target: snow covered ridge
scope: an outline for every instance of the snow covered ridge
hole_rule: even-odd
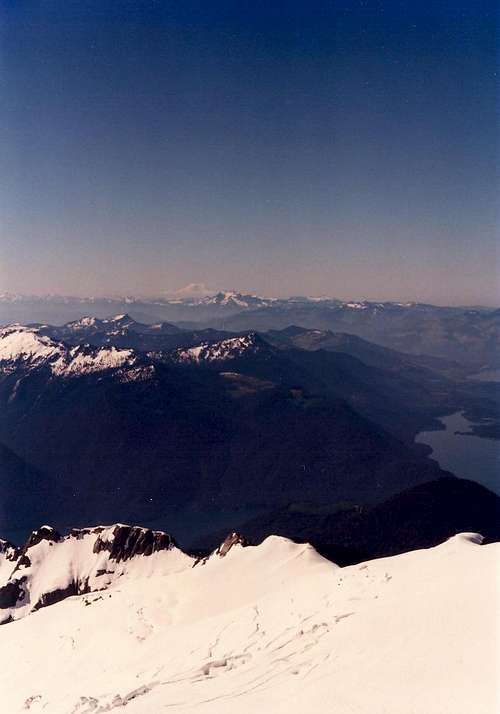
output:
[[[0,329],[0,371],[12,371],[20,365],[26,368],[48,367],[54,375],[66,377],[89,374],[109,369],[134,366],[138,360],[132,350],[124,349],[118,349],[112,346],[95,349],[87,345],[80,345],[73,347],[68,347],[63,343],[57,342],[44,335],[40,334],[39,328],[28,327],[20,325],[10,325]]]
[[[92,316],[85,316],[77,320],[71,321],[64,326],[69,330],[75,332],[86,331],[84,332],[95,331],[102,331],[108,329],[124,329],[136,323],[128,314],[120,314],[110,318],[102,319]]]
[[[120,370],[122,379],[129,380],[147,379],[154,375],[156,362],[165,362],[179,364],[204,364],[222,362],[239,358],[245,355],[270,354],[274,350],[254,332],[217,342],[206,342],[190,348],[183,348],[170,351],[141,353],[131,349],[120,349],[114,346],[95,347],[85,344],[71,346],[53,339],[42,333],[44,326],[30,327],[19,325],[10,325],[0,329],[0,372],[11,373],[20,367],[27,370],[45,367],[55,376],[67,378],[98,373],[108,370]],[[85,318],[70,325],[76,330],[95,326],[99,330],[99,321],[94,318]],[[120,316],[106,322],[119,324]]]
[[[235,290],[212,290],[201,284],[193,283],[179,290],[156,296],[89,296],[83,297],[60,295],[29,295],[4,292],[0,293],[0,304],[10,305],[21,304],[82,306],[109,305],[110,310],[123,306],[160,305],[215,306],[240,311],[270,307],[286,308],[287,306],[308,305],[350,310],[370,309],[377,310],[392,309],[419,311],[435,310],[454,311],[490,312],[497,308],[481,306],[442,306],[409,301],[401,302],[368,300],[364,299],[342,300],[331,295],[312,296],[300,295],[279,298],[239,292]]]
[[[64,353],[64,347],[48,338],[39,334],[37,329],[30,328],[19,325],[12,325],[0,329],[0,362],[21,360],[27,362],[35,363],[48,359],[57,359],[62,357]]]
[[[500,694],[497,681],[498,639],[497,629],[499,544],[480,545],[481,537],[462,533],[437,547],[339,569],[308,546],[272,536],[256,547],[233,546],[224,557],[213,557],[193,568],[193,560],[174,548],[118,563],[136,568],[115,579],[106,590],[70,597],[0,629],[0,709],[11,714],[46,712],[53,714],[92,714],[126,709],[127,714],[150,714],[163,711],[194,714],[305,714],[405,714],[497,714]],[[63,553],[64,540],[46,548]],[[74,543],[83,544],[90,533]]]
[[[20,618],[43,607],[54,604],[68,597],[107,589],[120,575],[137,573],[142,576],[148,574],[143,567],[137,567],[138,558],[152,556],[163,551],[176,551],[167,561],[169,566],[184,561],[186,557],[176,547],[173,538],[165,533],[144,528],[118,524],[82,529],[74,529],[64,538],[52,527],[45,525],[32,533],[23,548],[16,549],[8,543],[4,548],[0,540],[0,625]],[[152,562],[150,567],[154,568],[159,564]]]
[[[266,298],[256,295],[244,295],[240,293],[232,291],[227,291],[223,292],[220,292],[215,295],[202,298],[198,300],[198,304],[228,306],[233,306],[245,309],[250,307],[254,308],[259,307],[265,307],[277,302],[276,298]]]
[[[224,340],[216,343],[204,343],[190,348],[175,350],[172,355],[175,362],[182,363],[192,363],[197,364],[224,361],[235,359],[247,354],[257,354],[265,351],[270,352],[271,350],[256,333],[252,332],[249,334]]]
[[[193,558],[181,552],[172,537],[166,533],[145,528],[118,523],[112,526],[97,526],[90,528],[74,528],[64,538],[51,526],[45,525],[32,532],[24,546],[18,549],[7,541],[0,540],[0,625],[9,623],[74,595],[81,595],[106,590],[125,574],[131,577],[148,577],[155,572],[187,565],[193,567],[201,562],[204,566],[211,556],[201,558]],[[234,545],[247,546],[246,540],[237,533],[230,533],[226,539],[211,555],[225,557]],[[149,558],[145,565],[142,558]]]
[[[246,540],[237,533],[230,533],[226,539],[212,554],[202,558],[194,558],[181,552],[172,537],[166,533],[137,526],[116,524],[112,526],[99,526],[88,528],[72,529],[64,538],[52,526],[44,525],[32,532],[24,546],[19,549],[6,541],[0,540],[0,624],[10,623],[42,608],[56,603],[68,597],[106,590],[123,576],[144,578],[157,573],[176,571],[180,567],[204,564],[213,556],[225,557],[234,545],[247,546]]]
[[[182,348],[169,351],[156,351],[142,352],[127,348],[120,348],[110,345],[96,347],[86,344],[69,345],[45,334],[46,326],[24,326],[15,324],[0,329],[0,374],[11,375],[20,371],[21,375],[42,369],[47,370],[51,376],[65,379],[108,372],[121,382],[131,382],[149,380],[155,377],[157,368],[160,363],[172,365],[216,365],[249,355],[271,356],[275,351],[254,332],[217,342],[206,342],[190,348]],[[97,331],[103,322],[91,317],[72,323],[74,330],[96,327]],[[11,395],[11,399],[16,398],[20,381],[18,378]],[[128,316],[118,316],[106,322],[120,324],[121,319]]]

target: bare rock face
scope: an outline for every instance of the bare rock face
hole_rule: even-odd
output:
[[[234,545],[239,544],[244,547],[248,545],[247,540],[240,533],[234,532],[227,536],[223,543],[216,549],[215,553],[221,557],[225,557],[228,552]]]
[[[9,609],[15,607],[17,603],[23,599],[25,595],[25,592],[22,586],[26,580],[26,576],[15,580],[9,581],[7,584],[0,588],[0,609]]]
[[[235,545],[241,545],[243,548],[249,545],[248,540],[243,536],[237,532],[231,532],[225,539],[211,554],[197,557],[193,564],[193,567],[200,563],[203,565],[207,562],[209,558],[214,556],[225,557],[231,548]]]
[[[15,562],[18,558],[20,554],[21,549],[10,542],[6,540],[0,539],[0,554],[4,559],[8,561]]]
[[[25,545],[23,550],[26,550],[38,544],[43,540],[56,543],[62,539],[61,535],[52,527],[47,525],[43,525],[38,529],[32,532]]]
[[[33,612],[41,608],[55,604],[71,596],[85,594],[90,592],[88,580],[87,578],[82,581],[72,581],[65,587],[55,589],[41,595],[38,601],[33,608]]]
[[[104,550],[109,551],[111,560],[118,562],[128,560],[137,555],[142,555],[149,556],[154,552],[171,549],[176,545],[174,539],[169,535],[160,531],[153,531],[149,529],[118,524],[114,528],[110,538],[109,533],[104,532],[99,535],[94,545],[93,552],[98,553]]]

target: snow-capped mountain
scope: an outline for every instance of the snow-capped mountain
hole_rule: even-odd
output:
[[[24,370],[36,369],[44,367],[50,370],[54,376],[65,377],[78,376],[126,367],[130,368],[137,364],[137,359],[132,350],[120,350],[113,346],[102,348],[93,348],[88,345],[77,345],[71,348],[60,342],[55,341],[41,333],[39,328],[16,325],[0,328],[0,371],[9,372],[20,368]]]
[[[20,370],[25,372],[36,369],[48,369],[54,376],[67,378],[120,369],[122,373],[127,371],[130,377],[141,378],[155,370],[153,364],[160,362],[183,364],[204,364],[229,362],[244,356],[273,355],[273,349],[255,333],[230,338],[214,342],[206,342],[187,348],[166,351],[142,353],[130,348],[120,349],[113,344],[102,347],[96,347],[80,342],[82,338],[92,340],[98,335],[105,334],[107,343],[125,338],[127,329],[138,325],[127,316],[119,316],[108,320],[99,320],[95,318],[85,318],[61,327],[12,325],[0,329],[0,371],[7,374]],[[72,346],[62,341],[55,341],[49,334],[76,338],[76,343]],[[153,325],[146,331],[156,337],[160,336],[163,325]]]
[[[209,305],[215,305],[223,307],[229,307],[243,309],[256,309],[262,307],[267,307],[277,302],[277,298],[266,298],[255,295],[242,294],[238,292],[219,292],[212,296],[208,296],[199,301],[200,304]]]
[[[171,323],[193,330],[212,329],[234,332],[264,331],[282,329],[295,325],[305,328],[349,333],[392,349],[457,361],[476,371],[496,366],[500,355],[500,311],[491,308],[438,306],[415,302],[397,302],[358,300],[340,300],[329,296],[317,297],[297,296],[286,298],[272,298],[232,291],[196,291],[196,287],[184,294],[153,298],[79,298],[52,296],[43,297],[0,295],[0,325],[14,322],[59,324],[78,321],[90,314],[104,321],[113,313],[128,315],[143,325],[170,323],[170,330],[175,330]]]
[[[173,360],[179,363],[204,364],[225,362],[234,360],[244,356],[271,355],[273,351],[268,344],[255,333],[251,333],[241,336],[229,338],[218,342],[210,343],[204,343],[185,349],[180,349],[175,351],[172,356]]]
[[[70,322],[65,325],[66,330],[70,332],[93,331],[97,332],[99,331],[127,329],[137,323],[127,314],[119,314],[108,319],[101,319],[91,316],[85,316],[77,320]]]
[[[215,295],[218,291],[210,288],[204,283],[199,283],[193,282],[175,291],[173,294],[173,299],[191,299],[202,298]]]
[[[44,525],[32,532],[22,548],[15,547],[7,541],[0,540],[0,625],[20,619],[44,607],[48,607],[69,597],[107,590],[123,576],[142,578],[174,572],[186,566],[205,565],[212,556],[225,557],[232,547],[238,545],[247,545],[246,539],[237,533],[230,533],[213,552],[201,557],[187,555],[178,548],[172,536],[164,532],[137,526],[132,526],[118,523],[110,526],[98,526],[87,528],[74,528],[64,537],[51,526]]]
[[[59,334],[67,334],[84,332],[88,334],[95,333],[104,333],[111,336],[122,334],[129,332],[138,333],[157,333],[161,331],[165,333],[177,332],[181,331],[177,327],[168,323],[142,324],[133,319],[128,313],[123,314],[118,314],[106,319],[101,319],[91,316],[86,316],[78,320],[67,323],[59,329]]]
[[[169,343],[169,338],[182,333],[181,329],[167,322],[160,322],[152,324],[140,323],[127,314],[119,314],[111,317],[101,319],[94,316],[87,316],[60,326],[46,325],[31,325],[38,328],[40,334],[47,336],[57,341],[62,341],[72,345],[87,343],[101,347],[114,346],[118,348],[131,348],[144,351],[154,349],[167,347]]]
[[[0,511],[5,532],[32,528],[42,519],[64,528],[60,513],[72,521],[152,520],[162,513],[165,502],[171,508],[217,508],[231,512],[242,502],[252,508],[277,507],[296,501],[326,502],[371,503],[444,474],[436,464],[404,443],[403,439],[427,419],[444,402],[442,381],[424,390],[400,376],[388,375],[344,354],[278,349],[254,333],[198,342],[199,331],[171,336],[186,346],[144,352],[121,344],[122,334],[110,338],[118,342],[99,347],[87,343],[87,332],[78,330],[74,345],[49,337],[50,326],[26,327],[14,325],[0,329],[0,447],[0,466],[11,480]],[[407,416],[409,398],[414,404],[412,414]],[[22,498],[17,494],[15,483],[22,484]],[[47,511],[38,511],[35,504],[43,504]]]
[[[170,544],[157,552],[112,558],[112,549],[124,526],[101,530],[89,529],[56,541],[41,540],[25,550],[31,564],[25,568],[33,596],[54,587],[60,592],[74,574],[92,577],[97,588],[68,598],[0,627],[0,709],[11,714],[46,712],[53,714],[91,714],[125,709],[132,714],[167,711],[215,714],[294,714],[334,712],[338,714],[400,714],[411,710],[415,714],[496,714],[498,701],[496,616],[498,605],[496,576],[500,555],[499,544],[481,545],[481,536],[461,533],[437,547],[341,568],[320,557],[311,546],[272,536],[258,546],[244,546],[235,534],[211,558],[195,561]]]

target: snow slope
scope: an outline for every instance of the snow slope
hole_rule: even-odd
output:
[[[164,533],[144,528],[116,524],[84,529],[73,529],[69,535],[62,537],[52,528],[46,525],[33,532],[25,546],[16,553],[0,540],[0,624],[22,618],[40,608],[59,601],[68,596],[106,589],[119,578],[126,574],[142,575],[146,572],[164,572],[163,561],[170,569],[191,564],[193,560],[179,550],[170,536]],[[158,564],[157,553],[169,550],[169,557]]]
[[[96,373],[101,371],[134,366],[137,361],[134,351],[127,349],[120,350],[113,346],[95,349],[87,345],[80,345],[73,347],[69,347],[46,336],[40,334],[39,329],[15,324],[0,329],[0,371],[13,372],[19,365],[26,369],[34,369],[47,366],[54,375],[62,377],[69,377]]]
[[[339,714],[496,714],[500,701],[496,680],[499,650],[498,611],[500,544],[480,546],[481,537],[464,533],[435,548],[340,569],[322,558],[309,546],[272,536],[257,547],[233,546],[224,558],[216,555],[197,563],[173,548],[132,560],[129,567],[103,591],[69,598],[0,628],[0,711],[9,713],[88,714],[126,709],[127,714],[158,714],[162,712],[199,712],[205,714],[297,714],[329,712]]]

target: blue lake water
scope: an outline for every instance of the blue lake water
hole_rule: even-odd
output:
[[[416,438],[416,442],[429,445],[433,450],[431,457],[439,462],[441,468],[452,472],[455,476],[472,480],[478,482],[500,495],[500,441],[471,435],[456,434],[457,431],[464,432],[470,431],[471,422],[465,418],[460,411],[452,415],[440,419],[447,429],[439,431],[420,432]]]

